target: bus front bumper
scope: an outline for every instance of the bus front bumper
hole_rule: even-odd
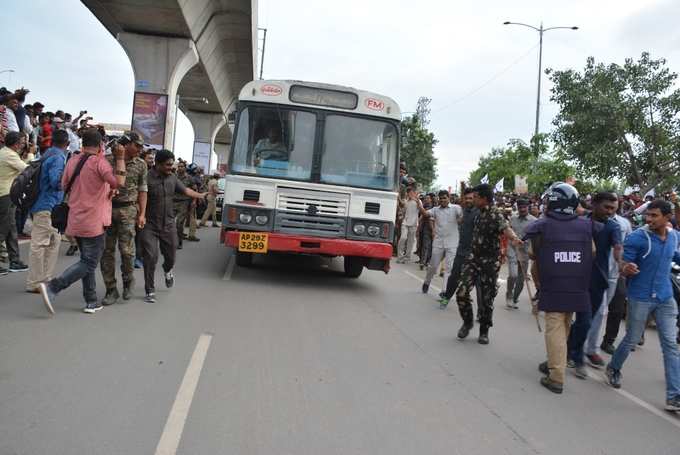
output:
[[[268,251],[285,252],[334,256],[353,256],[385,260],[389,263],[392,256],[393,249],[390,243],[323,238],[274,233],[268,233]],[[223,231],[223,241],[227,246],[238,249],[239,241],[239,231]]]

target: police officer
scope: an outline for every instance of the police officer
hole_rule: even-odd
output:
[[[117,242],[121,257],[121,269],[123,285],[123,300],[129,300],[134,286],[135,232],[135,225],[143,229],[145,222],[147,199],[147,164],[138,156],[143,149],[144,143],[140,135],[134,132],[128,132],[121,139],[125,149],[126,171],[126,180],[125,185],[119,188],[112,200],[112,213],[111,224],[106,231],[105,249],[101,261],[101,270],[106,289],[106,294],[102,302],[103,305],[115,304],[120,297],[117,287],[115,268],[115,250]],[[113,164],[113,155],[106,158]]]
[[[183,239],[185,238],[184,229],[187,219],[191,202],[193,202],[191,198],[182,193],[175,193],[174,199],[173,199],[176,218],[176,226],[178,241],[177,249],[182,249],[183,245]],[[179,181],[187,188],[191,188],[193,184],[193,180],[187,172],[186,165],[183,161],[177,163],[176,175]]]
[[[548,360],[539,365],[539,370],[545,375],[539,382],[550,391],[560,394],[563,390],[567,360],[567,340],[573,313],[585,310],[590,307],[589,287],[593,257],[593,222],[575,214],[580,200],[577,190],[569,184],[558,182],[547,191],[547,214],[528,226],[526,230],[525,238],[530,240],[530,256],[534,263],[532,275],[540,292],[538,304],[534,311],[545,311],[545,341]]]
[[[473,317],[472,302],[470,296],[472,289],[475,285],[479,286],[481,296],[481,300],[478,305],[480,328],[478,342],[485,345],[489,343],[488,332],[492,324],[493,303],[497,293],[497,280],[500,267],[500,236],[503,232],[513,244],[518,245],[523,243],[510,227],[502,212],[492,204],[494,199],[492,188],[487,184],[482,184],[473,188],[475,206],[479,209],[479,214],[476,219],[473,229],[471,254],[466,258],[461,274],[461,280],[456,294],[456,298],[463,324],[458,333],[458,339],[465,339],[473,325]]]

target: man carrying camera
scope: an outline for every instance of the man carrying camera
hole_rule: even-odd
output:
[[[111,224],[106,230],[106,240],[105,247],[101,262],[101,270],[106,289],[106,294],[101,304],[107,306],[116,303],[120,297],[117,286],[115,267],[116,261],[115,254],[116,242],[121,255],[121,267],[123,286],[123,300],[129,300],[134,286],[135,226],[144,227],[147,201],[147,165],[139,156],[144,143],[140,135],[134,132],[130,132],[118,139],[118,143],[125,148],[126,179],[125,185],[119,187],[112,200],[112,215]],[[113,166],[113,156],[109,155],[108,160]]]

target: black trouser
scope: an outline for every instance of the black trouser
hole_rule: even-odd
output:
[[[143,254],[141,236],[141,231],[140,229],[136,227],[135,242],[135,259],[138,260],[142,261],[143,259]]]
[[[162,267],[165,273],[172,270],[174,266],[176,257],[177,237],[176,227],[173,222],[161,228],[148,223],[141,232],[140,230],[144,271],[145,289],[146,293],[155,292],[155,271],[159,256],[159,247],[164,260]]]
[[[10,263],[13,262],[17,262],[20,260],[17,234],[16,213],[16,208],[12,202],[9,195],[0,197],[0,242],[5,242]]]
[[[465,261],[465,254],[457,253],[454,259],[452,266],[450,275],[449,275],[444,294],[447,299],[451,299],[459,285],[460,277],[463,265]]]
[[[603,344],[613,344],[618,335],[621,323],[625,315],[627,299],[626,296],[626,282],[625,278],[621,277],[618,280],[615,293],[609,304],[605,333],[603,339]]]

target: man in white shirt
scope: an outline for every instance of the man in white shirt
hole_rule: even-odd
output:
[[[427,219],[433,220],[434,224],[434,240],[433,240],[431,261],[427,271],[426,277],[422,287],[422,292],[427,293],[432,279],[439,267],[442,260],[445,260],[445,270],[443,280],[446,284],[450,274],[453,261],[455,257],[459,241],[459,232],[458,225],[462,222],[463,214],[462,208],[456,204],[450,204],[450,197],[448,191],[442,190],[438,193],[439,205],[429,210],[424,209],[421,202],[418,200],[418,206],[421,213]]]
[[[7,128],[8,132],[19,132],[20,130],[16,118],[14,111],[18,108],[19,104],[16,95],[12,94],[8,95],[5,101],[6,111],[5,116],[6,114]]]
[[[411,262],[418,222],[418,217],[419,211],[416,192],[411,186],[407,190],[407,198],[404,204],[404,218],[401,227],[401,234],[398,245],[397,251],[399,256],[396,263],[404,263]]]

